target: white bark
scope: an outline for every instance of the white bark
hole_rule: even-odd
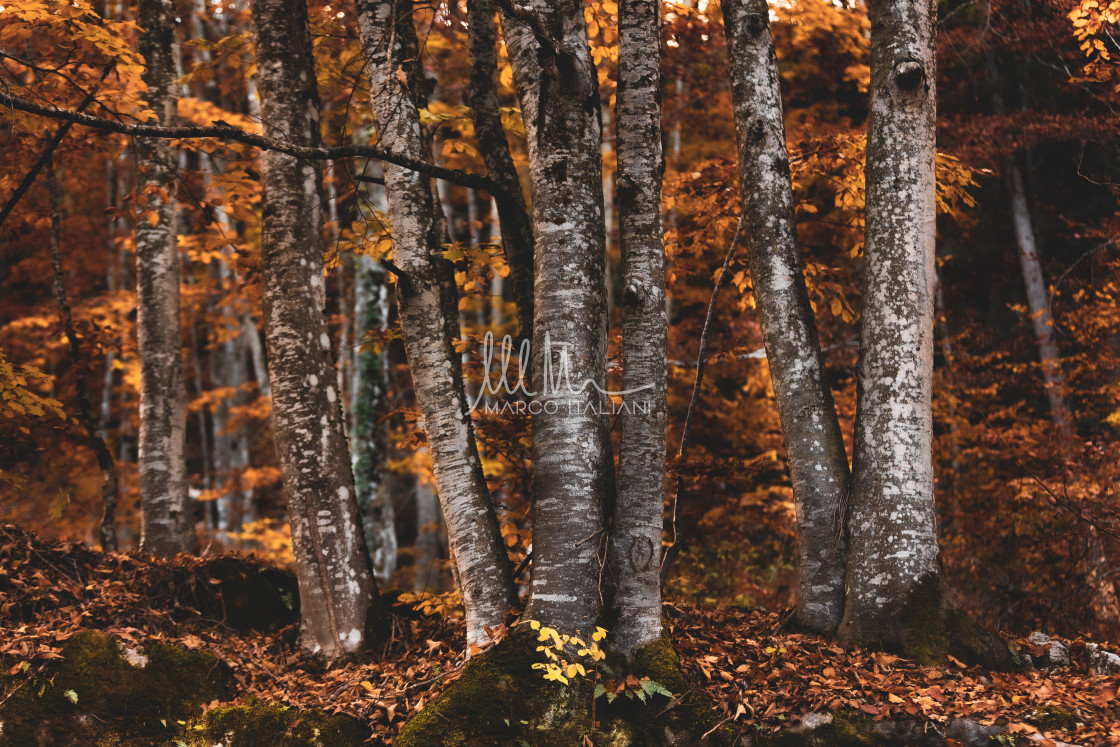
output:
[[[275,151],[261,155],[263,199],[262,244],[264,323],[270,361],[274,435],[284,482],[301,598],[301,644],[305,651],[330,659],[355,650],[364,642],[371,612],[376,609],[377,593],[358,519],[351,470],[324,311],[325,291],[318,169],[312,164]],[[299,0],[254,0],[252,7],[264,130],[305,146],[319,143],[318,104],[306,4]]]
[[[465,405],[462,379],[451,337],[458,332],[457,302],[446,261],[440,254],[445,234],[429,178],[386,162],[384,169],[394,261],[401,273],[396,285],[399,316],[416,397],[428,439],[438,495],[446,518],[449,543],[461,584],[469,645],[489,642],[485,628],[503,625],[513,599],[511,573]],[[416,34],[409,1],[358,0],[358,22],[380,146],[421,159],[431,155],[419,122],[418,101],[425,95]]]
[[[722,7],[729,43],[745,232],[749,242],[751,279],[786,447],[797,514],[798,540],[798,624],[819,631],[834,629],[842,619],[844,596],[843,510],[849,479],[848,463],[803,274],[795,217],[779,80],[766,3],[761,0],[733,0]]]
[[[358,500],[374,571],[380,583],[387,585],[396,567],[397,549],[394,509],[386,476],[389,445],[387,426],[381,420],[388,410],[387,395],[386,353],[360,349],[355,355],[355,371],[351,410],[352,428],[351,433],[352,461]],[[355,337],[360,341],[369,330],[385,330],[388,318],[388,295],[384,269],[368,256],[358,256],[355,262]]]
[[[618,419],[621,432],[617,500],[612,526],[610,562],[616,588],[615,599],[618,615],[614,645],[627,656],[640,647],[658,640],[661,634],[660,570],[666,449],[666,370],[668,325],[665,303],[666,277],[661,203],[662,153],[661,145],[659,4],[657,0],[622,0],[619,7],[619,72],[616,105],[618,173],[618,201],[623,272],[623,390],[635,392],[624,396],[624,408]]]
[[[603,501],[613,479],[609,440],[600,413],[605,400],[594,387],[605,388],[606,302],[598,86],[588,47],[582,3],[571,0],[550,3],[538,0],[526,4],[561,48],[541,40],[520,20],[503,18],[503,27],[526,128],[530,169],[535,247],[535,308],[533,354],[534,405],[541,412],[533,417],[533,570],[527,616],[566,631],[586,631],[597,618],[603,543]],[[569,384],[551,381],[566,361]]]
[[[932,452],[932,406],[935,208],[935,119],[934,6],[931,0],[873,0],[869,5],[871,24],[871,107],[868,127],[866,240],[856,436],[850,509],[845,612],[839,633],[849,639],[877,641],[901,646],[904,642],[903,618],[919,593],[939,598],[945,594],[935,522]]]
[[[139,477],[142,520],[140,545],[141,551],[162,557],[198,548],[188,490],[185,453],[186,407],[179,313],[179,257],[176,245],[176,166],[169,141],[140,137],[135,144],[141,169],[139,190],[143,206],[136,219],[138,353],[141,366],[139,446]],[[140,50],[146,61],[144,80],[148,87],[148,102],[161,124],[170,125],[175,115],[175,9],[171,0],[142,0],[137,11],[141,27]]]
[[[1048,289],[1042,269],[1027,199],[1020,170],[1013,158],[1008,158],[1005,163],[1006,176],[1009,190],[1013,224],[1032,326],[1036,340],[1050,411],[1054,424],[1063,440],[1068,442],[1072,435],[1070,416],[1063,397],[1063,380],[1059,351],[1054,336],[1054,324],[1050,310]]]

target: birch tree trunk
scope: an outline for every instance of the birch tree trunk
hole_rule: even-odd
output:
[[[918,594],[931,597],[937,610],[945,590],[935,525],[932,460],[932,393],[935,211],[935,126],[934,9],[931,0],[875,0],[868,5],[872,27],[871,106],[868,126],[865,266],[856,433],[850,513],[846,608],[840,631],[846,639],[879,640],[898,646],[905,644],[904,615]]]
[[[661,196],[663,161],[660,120],[660,33],[658,0],[622,0],[619,6],[619,68],[616,107],[618,175],[617,182],[623,274],[623,391],[623,408],[618,420],[621,431],[617,501],[613,518],[610,557],[618,616],[614,645],[627,656],[661,637],[660,567],[666,451],[666,372],[668,324],[665,303],[665,264]]]
[[[386,476],[389,444],[387,429],[380,419],[387,411],[387,379],[384,352],[359,349],[355,355],[355,373],[351,409],[353,426],[351,431],[352,459],[358,502],[375,575],[380,583],[387,584],[396,567],[397,549],[394,509]],[[384,270],[369,256],[359,256],[355,263],[355,304],[356,334],[359,344],[367,330],[384,330],[388,320],[388,299]]]
[[[510,268],[510,278],[517,308],[519,336],[532,339],[534,278],[533,261],[534,238],[519,179],[502,123],[497,86],[497,58],[494,8],[491,0],[470,0],[468,4],[470,59],[470,104],[474,128],[489,176],[501,186],[504,194],[493,195],[498,207],[503,248]]]
[[[1051,417],[1066,447],[1073,436],[1069,413],[1063,397],[1063,379],[1058,348],[1053,333],[1054,327],[1049,303],[1048,290],[1041,265],[1036,239],[1021,172],[1013,157],[1008,157],[1005,162],[1005,169],[1010,198],[1010,205],[1019,258],[1033,330],[1036,340]]]
[[[745,231],[750,247],[749,265],[758,314],[789,461],[798,528],[798,605],[795,619],[800,625],[820,632],[836,628],[843,614],[844,592],[843,512],[849,481],[848,462],[803,275],[786,144],[780,86],[766,3],[762,0],[747,0],[723,5],[724,25],[728,36]]]
[[[273,402],[273,430],[284,482],[301,598],[301,644],[305,651],[330,659],[356,650],[366,638],[367,625],[375,620],[377,592],[358,518],[351,470],[325,317],[325,290],[318,169],[312,164],[274,151],[260,155],[263,198],[262,246],[264,318]],[[303,145],[317,145],[319,136],[318,102],[306,5],[302,0],[254,0],[252,5],[262,115],[266,133]]]
[[[533,568],[527,616],[566,632],[586,631],[596,618],[599,601],[599,577],[602,566],[604,497],[613,478],[607,433],[600,418],[605,399],[597,388],[605,388],[606,294],[604,279],[604,236],[597,78],[589,53],[582,3],[571,0],[550,3],[534,0],[526,5],[551,39],[540,39],[523,19],[504,17],[503,27],[526,128],[529,155],[535,241],[535,311],[532,362],[535,397],[533,404],[532,484]]]
[[[485,628],[503,625],[513,597],[511,571],[475,443],[451,331],[458,326],[457,305],[451,289],[443,281],[447,275],[441,251],[445,233],[428,177],[385,163],[384,170],[395,265],[400,269],[396,290],[400,322],[417,402],[423,417],[432,458],[437,491],[447,523],[448,539],[460,579],[466,617],[468,645],[489,642]],[[371,81],[371,99],[381,147],[417,158],[430,157],[430,145],[424,142],[417,109],[425,94],[416,33],[409,0],[359,0],[357,5],[360,36],[368,76]]]
[[[1002,639],[976,626],[952,601],[943,570],[936,529],[932,451],[933,320],[935,297],[935,6],[932,0],[873,0],[869,4],[871,27],[871,103],[868,127],[865,260],[855,447],[848,527],[845,610],[838,632],[843,639],[877,644],[923,663],[944,660],[946,655],[995,668],[1010,667],[1010,654]]]
[[[139,481],[142,519],[140,551],[157,556],[169,556],[198,549],[188,491],[185,452],[186,415],[180,322],[179,256],[176,244],[175,163],[168,140],[141,137],[136,141],[142,209],[136,222],[138,356],[140,360]],[[171,125],[176,111],[175,84],[175,9],[172,0],[141,0],[137,15],[142,29],[139,45],[147,65],[143,78],[149,89],[147,99],[160,124]]]

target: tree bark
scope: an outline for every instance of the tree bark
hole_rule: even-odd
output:
[[[1013,226],[1033,330],[1036,340],[1051,417],[1066,447],[1073,437],[1070,416],[1063,397],[1063,379],[1058,348],[1053,334],[1054,326],[1050,308],[1048,291],[1041,264],[1021,172],[1013,157],[1007,157],[1004,166],[1009,192]]]
[[[352,464],[361,514],[375,574],[380,584],[387,584],[396,567],[397,549],[394,509],[386,477],[389,443],[386,426],[380,421],[387,411],[387,382],[385,352],[359,349],[355,355],[355,374],[351,408],[352,416]],[[359,256],[355,263],[355,336],[359,345],[368,330],[385,330],[388,320],[388,301],[385,271],[369,256]]]
[[[817,330],[804,279],[796,225],[789,162],[786,147],[780,86],[766,3],[761,0],[728,3],[722,8],[729,44],[743,211],[750,250],[749,264],[756,305],[788,457],[797,515],[798,539],[798,605],[795,619],[800,625],[820,632],[836,628],[844,611],[844,561],[843,514],[849,479],[847,456],[818,339]]]
[[[535,242],[535,312],[532,363],[535,394],[533,405],[533,571],[527,616],[564,631],[586,631],[597,616],[604,545],[603,502],[613,478],[608,435],[601,418],[605,389],[606,293],[604,278],[604,236],[597,76],[589,54],[582,3],[566,0],[553,3],[534,0],[515,18],[505,15],[503,27],[527,132]]]
[[[263,202],[262,245],[264,319],[273,403],[273,430],[285,488],[301,597],[301,645],[307,652],[331,659],[356,650],[366,639],[367,626],[376,620],[377,591],[360,527],[327,326],[323,313],[325,298],[319,173],[313,164],[277,151],[261,154]],[[319,145],[318,102],[306,5],[300,0],[255,0],[252,4],[262,115],[266,130],[309,147]]]
[[[175,163],[168,140],[140,137],[135,143],[140,167],[140,201],[143,205],[136,222],[138,356],[140,360],[139,482],[142,519],[140,549],[147,554],[166,556],[197,550],[193,513],[188,495],[185,450],[186,415],[184,374],[180,325],[180,276],[176,234]],[[162,126],[170,125],[175,115],[175,8],[171,0],[141,0],[137,13],[141,27],[140,48],[147,65],[143,78],[148,87],[148,103]]]
[[[47,171],[50,205],[50,238],[49,243],[53,280],[53,291],[68,342],[81,420],[97,459],[102,478],[103,513],[99,525],[99,538],[103,552],[118,550],[115,518],[119,494],[119,485],[114,461],[103,432],[98,426],[94,416],[93,406],[85,376],[88,361],[83,353],[65,288],[60,249],[62,189],[52,165],[48,158]]]
[[[485,628],[503,625],[514,596],[510,568],[465,405],[462,377],[451,338],[458,325],[457,299],[445,281],[449,272],[441,252],[445,233],[429,178],[386,162],[384,170],[395,265],[399,271],[396,287],[399,316],[415,393],[429,442],[437,490],[447,522],[449,543],[460,579],[467,624],[467,643],[477,645],[490,641]],[[357,5],[360,37],[371,87],[372,104],[382,146],[420,160],[431,153],[420,126],[418,108],[426,96],[411,1],[359,0]]]
[[[668,324],[665,303],[665,265],[661,195],[663,161],[660,120],[660,47],[659,4],[657,0],[622,0],[619,6],[619,68],[616,107],[618,175],[617,182],[623,274],[623,391],[623,408],[618,420],[621,431],[617,502],[613,519],[610,558],[618,617],[614,645],[626,655],[661,638],[660,568],[666,452],[666,372]]]
[[[905,647],[907,610],[926,600],[937,611],[946,592],[935,525],[932,459],[932,405],[935,206],[935,117],[934,4],[929,0],[873,0],[869,5],[871,25],[871,105],[868,127],[865,267],[856,434],[849,522],[846,603],[840,634],[845,638]]]
[[[519,179],[502,123],[497,86],[497,59],[494,8],[491,0],[471,0],[468,4],[470,59],[470,104],[475,132],[490,178],[501,186],[503,192],[493,196],[498,207],[502,240],[517,308],[519,337],[532,339],[534,278],[533,267],[534,238]]]

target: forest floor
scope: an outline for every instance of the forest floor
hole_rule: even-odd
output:
[[[104,630],[122,645],[135,649],[156,642],[207,650],[229,665],[235,702],[261,700],[352,716],[372,729],[372,743],[390,743],[400,726],[456,678],[463,665],[464,632],[460,619],[422,613],[404,604],[393,608],[391,636],[378,653],[325,671],[305,664],[295,649],[297,626],[292,620],[272,632],[236,632],[223,612],[222,582],[208,573],[211,561],[188,558],[154,562],[129,553],[100,553],[73,542],[46,542],[12,525],[0,525],[0,653],[9,679],[0,692],[0,706],[10,695],[11,683],[50,670],[70,636],[84,629]],[[1040,743],[1120,744],[1120,677],[1090,674],[1083,641],[1065,641],[1071,655],[1070,667],[1019,674],[991,673],[952,662],[942,667],[920,667],[897,657],[785,630],[777,613],[668,603],[664,610],[688,681],[711,697],[719,718],[749,734],[781,731],[811,712],[860,713],[871,719],[927,721],[935,725],[957,717],[1007,724],[1008,732]],[[1026,641],[1015,641],[1022,651],[1032,650]]]

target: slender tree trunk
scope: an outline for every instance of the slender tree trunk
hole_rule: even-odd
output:
[[[262,246],[265,330],[270,362],[274,435],[284,483],[301,597],[301,644],[305,650],[330,659],[357,649],[365,641],[368,624],[376,621],[377,592],[359,522],[327,327],[323,312],[325,297],[319,174],[314,164],[270,151],[260,156],[263,198]],[[318,104],[306,4],[300,0],[255,0],[252,4],[262,115],[266,131],[308,146],[319,143]]]
[[[655,0],[622,0],[619,7],[619,73],[616,106],[620,234],[623,268],[623,390],[634,394],[623,394],[617,502],[613,519],[610,560],[616,588],[615,603],[619,612],[614,645],[626,654],[661,637],[660,564],[665,480],[667,320],[665,304],[665,264],[661,200],[662,158],[660,116],[660,47],[659,2]]]
[[[613,479],[608,436],[600,412],[605,399],[596,388],[605,388],[606,292],[604,281],[604,237],[597,76],[589,54],[582,2],[534,0],[526,5],[552,39],[542,39],[522,20],[504,17],[503,26],[527,132],[535,241],[535,310],[533,352],[534,409],[533,426],[533,567],[528,616],[565,631],[586,631],[596,618],[599,601],[599,578],[604,558],[603,503]]]
[[[503,625],[513,597],[512,575],[466,409],[460,367],[451,341],[458,325],[457,301],[446,281],[448,270],[440,253],[445,234],[438,205],[434,204],[431,179],[386,162],[384,169],[395,264],[399,271],[396,288],[400,321],[417,402],[422,414],[432,457],[437,490],[447,522],[450,548],[457,566],[466,614],[468,644],[483,644],[490,640],[484,628]],[[357,7],[361,42],[371,85],[372,104],[382,147],[419,158],[431,155],[419,122],[418,108],[425,94],[416,33],[409,1],[359,0]]]
[[[141,170],[139,189],[141,208],[136,223],[138,344],[141,372],[140,399],[139,474],[142,517],[140,548],[146,553],[164,557],[197,549],[193,514],[188,493],[185,451],[186,411],[180,323],[179,255],[176,244],[175,163],[168,140],[139,137],[135,143]],[[162,126],[171,124],[175,114],[175,9],[172,0],[142,0],[137,11],[141,28],[140,49],[147,63],[144,79],[149,88],[148,103]]]
[[[358,501],[375,574],[381,584],[387,584],[396,567],[397,551],[394,510],[386,474],[389,443],[386,426],[380,421],[387,411],[386,353],[359,349],[355,355],[355,373],[351,408],[353,425],[351,430],[352,458]],[[359,256],[355,262],[355,336],[359,342],[367,331],[385,330],[388,320],[388,300],[385,272],[370,256]]]
[[[818,632],[837,628],[843,613],[844,595],[843,513],[849,478],[847,457],[805,284],[797,234],[778,73],[765,1],[726,4],[722,9],[729,42],[741,188],[752,283],[790,467],[798,530],[798,623]]]
[[[1067,446],[1073,435],[1069,413],[1063,397],[1063,380],[1059,351],[1053,334],[1054,326],[1050,310],[1048,290],[1041,265],[1036,239],[1021,172],[1013,157],[1005,159],[1005,176],[1007,180],[1014,231],[1032,325],[1036,340],[1052,421]]]
[[[65,289],[60,247],[62,190],[52,164],[48,160],[47,173],[50,201],[50,254],[53,277],[53,292],[60,311],[64,331],[68,340],[71,362],[73,368],[80,416],[97,459],[102,478],[103,511],[99,526],[99,539],[103,551],[114,551],[118,549],[115,518],[119,494],[118,480],[114,461],[103,432],[96,424],[92,402],[85,377],[88,361],[83,353],[73,320],[71,309]]]
[[[493,195],[498,207],[503,247],[510,270],[510,278],[517,307],[519,336],[532,339],[534,278],[533,263],[534,238],[519,179],[502,123],[497,86],[497,51],[493,4],[491,0],[470,0],[468,4],[470,57],[470,103],[475,132],[490,177],[502,186],[503,194]]]

